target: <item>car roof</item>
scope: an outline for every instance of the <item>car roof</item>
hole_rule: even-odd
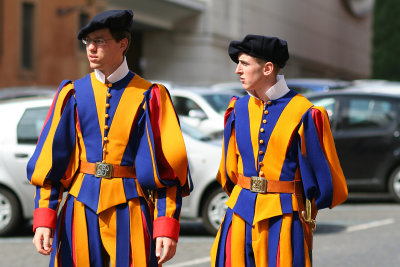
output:
[[[286,83],[289,88],[301,88],[308,89],[314,91],[326,91],[330,89],[341,88],[348,86],[351,84],[349,81],[347,81],[339,79],[317,78],[285,78]]]
[[[387,83],[379,83],[367,84],[357,85],[349,87],[344,88],[340,90],[336,90],[323,92],[318,92],[308,93],[304,95],[311,98],[316,96],[333,95],[355,95],[353,94],[360,95],[373,95],[386,96],[400,98],[400,83],[391,83],[385,82]]]
[[[224,90],[219,91],[210,89],[209,87],[193,86],[177,86],[170,90],[171,94],[176,93],[181,93],[190,94],[192,93],[200,95],[220,94],[227,95],[234,95],[234,92],[229,90],[226,91]]]
[[[10,99],[23,98],[39,96],[54,96],[55,92],[57,91],[53,88],[55,87],[47,86],[22,86],[18,87],[8,87],[0,89],[0,100],[6,100]]]

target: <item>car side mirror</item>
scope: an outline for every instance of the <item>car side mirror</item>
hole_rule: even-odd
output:
[[[206,114],[201,110],[197,109],[192,109],[194,110],[190,110],[188,114],[190,118],[196,118],[200,120],[203,120],[207,118]]]

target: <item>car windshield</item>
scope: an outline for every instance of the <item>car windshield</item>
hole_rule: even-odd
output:
[[[226,110],[233,95],[229,94],[215,93],[211,94],[204,94],[203,96],[206,101],[216,110],[219,114],[224,115]]]

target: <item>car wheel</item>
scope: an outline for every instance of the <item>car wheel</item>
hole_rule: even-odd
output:
[[[4,188],[0,188],[0,236],[11,234],[20,224],[21,220],[21,210],[17,199],[14,194]]]
[[[400,202],[400,167],[397,167],[392,173],[389,179],[389,192],[394,200],[397,202]]]
[[[205,200],[204,204],[202,208],[202,218],[204,226],[210,234],[215,235],[217,232],[224,216],[227,209],[226,202],[228,199],[228,195],[221,189],[223,188],[213,188],[211,192],[207,196]]]

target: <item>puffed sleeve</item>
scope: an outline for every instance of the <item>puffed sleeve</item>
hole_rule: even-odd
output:
[[[230,102],[224,116],[224,129],[223,146],[221,160],[219,169],[217,175],[217,180],[225,191],[229,196],[235,184],[233,181],[237,181],[237,149],[235,135],[235,118],[234,107],[237,97],[233,97]]]
[[[78,163],[76,140],[75,115],[75,99],[73,93],[73,85],[68,81],[64,81],[60,86],[54,98],[46,119],[35,150],[27,166],[27,177],[31,184],[36,186],[35,199],[34,221],[33,224],[34,230],[40,226],[49,227],[53,229],[53,234],[56,224],[57,210],[63,194],[64,188],[68,188],[77,169]]]
[[[146,183],[143,178],[153,175],[153,179],[146,179],[148,181],[152,180],[155,184],[155,197],[154,228],[153,237],[166,236],[178,240],[180,226],[179,222],[182,200],[182,196],[188,195],[192,189],[192,184],[188,167],[188,161],[184,141],[177,117],[169,94],[166,88],[161,85],[153,85],[152,88],[145,93],[145,98],[146,128],[144,134],[145,142],[142,142],[138,152],[138,157],[135,163],[138,179],[146,188]],[[152,159],[144,162],[144,148],[146,146],[147,154]],[[151,173],[144,174],[150,170],[145,170],[145,164],[140,163],[151,163]],[[152,184],[147,184],[150,188]]]
[[[335,146],[330,127],[329,119],[326,110],[322,107],[314,107],[306,112],[302,119],[302,123],[299,129],[299,134],[301,139],[299,149],[299,159],[300,169],[305,193],[307,198],[314,201],[318,209],[327,208],[332,208],[346,200],[348,193],[346,181],[337,155]]]

